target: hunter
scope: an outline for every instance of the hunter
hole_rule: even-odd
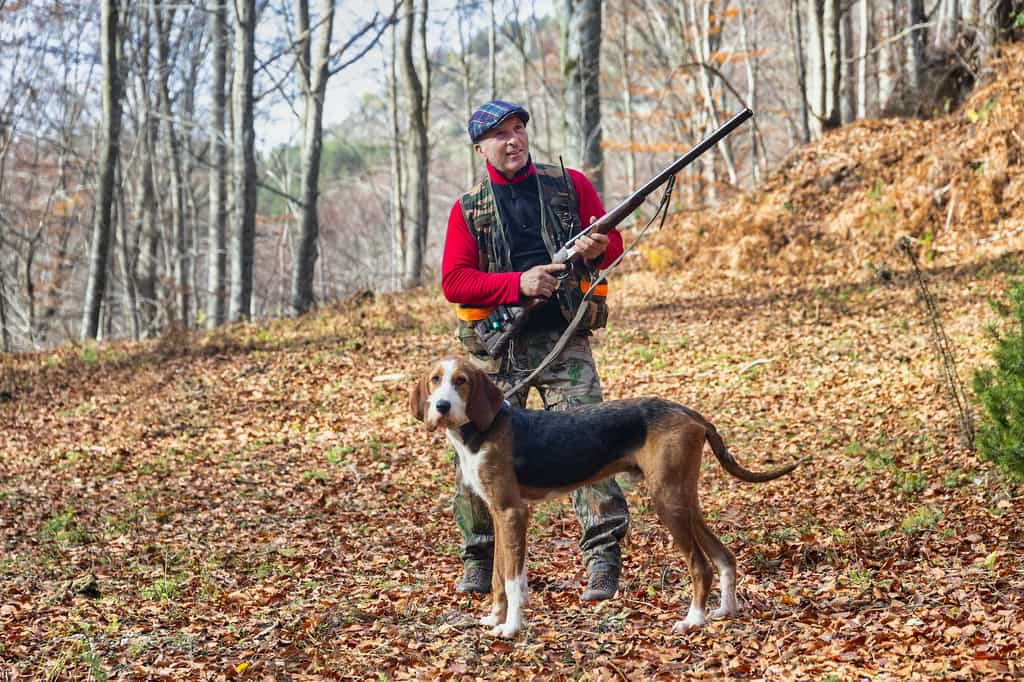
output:
[[[485,161],[486,177],[456,201],[449,214],[442,261],[442,291],[447,300],[455,304],[459,320],[459,336],[472,362],[488,373],[504,392],[540,364],[561,338],[596,273],[623,253],[622,236],[616,231],[579,237],[575,247],[582,257],[571,269],[551,262],[555,251],[584,226],[606,213],[594,186],[583,173],[556,165],[532,163],[527,126],[530,116],[524,107],[496,99],[480,106],[468,120],[468,133],[474,149]],[[621,569],[620,543],[628,530],[629,520],[625,497],[613,478],[574,492],[571,501],[582,530],[580,546],[589,581],[581,599],[588,601],[608,599],[616,593]],[[590,308],[564,350],[527,386],[508,399],[515,406],[525,407],[531,385],[536,388],[546,410],[559,410],[602,401],[601,385],[589,341],[592,330],[603,327],[607,319],[606,285],[598,285],[585,303]],[[466,487],[457,471],[454,504],[454,518],[462,537],[463,574],[455,591],[490,593],[494,539],[492,521],[485,504]],[[531,312],[526,324],[502,357],[491,357],[478,340],[473,328],[503,305],[517,305],[535,297],[546,302]]]

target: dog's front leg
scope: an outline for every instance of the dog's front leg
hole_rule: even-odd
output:
[[[494,527],[494,544],[492,564],[492,570],[491,609],[488,615],[481,617],[480,624],[486,627],[492,628],[505,622],[507,610],[507,596],[504,588],[505,584],[503,574],[505,546],[504,538],[505,534],[503,526],[499,516],[491,511]]]
[[[497,550],[498,537],[496,537],[495,568],[495,576],[500,572],[502,582],[501,589],[504,597],[505,617],[503,622],[499,622],[491,631],[492,635],[504,638],[512,638],[517,634],[524,624],[522,609],[528,597],[526,570],[526,532],[528,513],[526,505],[519,505],[497,511],[494,515],[495,528],[501,527],[500,537],[501,551]],[[497,561],[500,555],[500,569]]]

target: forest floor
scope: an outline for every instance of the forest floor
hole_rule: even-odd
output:
[[[454,464],[440,433],[428,433],[408,414],[408,385],[436,357],[458,353],[450,310],[436,289],[349,301],[300,319],[236,325],[215,333],[175,334],[154,342],[92,344],[3,359],[0,381],[0,680],[45,679],[681,679],[999,679],[1024,676],[1020,643],[1024,635],[1024,492],[964,446],[913,269],[893,247],[899,234],[911,235],[964,383],[990,360],[989,325],[999,321],[989,304],[1024,263],[1022,156],[1011,133],[1023,129],[1021,81],[1009,79],[944,119],[931,122],[866,122],[838,132],[792,158],[761,192],[716,215],[726,240],[703,218],[665,229],[612,285],[613,320],[594,342],[607,399],[654,394],[688,404],[715,423],[742,464],[762,470],[808,455],[810,459],[787,478],[757,486],[734,481],[708,455],[700,490],[710,525],[738,555],[743,614],[687,635],[670,634],[689,601],[689,578],[639,483],[626,489],[632,515],[620,592],[602,604],[583,604],[577,524],[565,500],[537,505],[530,532],[528,625],[515,641],[496,640],[477,624],[487,599],[455,594],[458,539],[450,513]],[[929,176],[930,163],[956,148],[964,154]],[[838,149],[851,158],[844,170],[828,161]],[[994,161],[978,154],[1003,149]]]

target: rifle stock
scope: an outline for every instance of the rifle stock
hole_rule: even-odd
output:
[[[740,125],[753,116],[753,112],[748,107],[731,116],[727,121],[679,158],[589,226],[590,231],[607,234],[636,210],[650,194],[732,132]],[[533,298],[523,306],[507,306],[500,323],[489,318],[476,326],[476,334],[489,355],[497,358],[506,351],[511,340],[522,329],[530,312],[545,303],[545,299]],[[573,245],[561,246],[552,259],[555,264],[569,263],[580,258]]]

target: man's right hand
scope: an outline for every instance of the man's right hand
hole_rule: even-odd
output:
[[[521,296],[532,297],[550,298],[558,286],[559,282],[555,275],[566,270],[566,265],[551,263],[533,267],[521,274],[519,286]]]

